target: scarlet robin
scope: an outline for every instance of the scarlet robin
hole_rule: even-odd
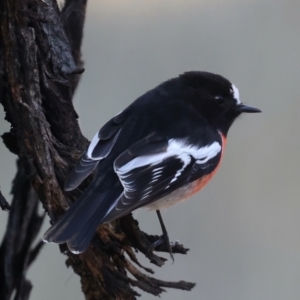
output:
[[[74,190],[91,172],[97,169],[93,181],[90,185],[70,208],[43,236],[46,242],[66,243],[72,252],[79,253],[86,250],[97,228],[101,224],[121,217],[140,207],[146,207],[156,210],[161,221],[159,210],[185,200],[201,189],[211,179],[218,169],[225,147],[228,130],[236,118],[242,113],[255,113],[261,110],[241,103],[238,88],[222,76],[206,72],[186,72],[178,77],[165,82],[141,96],[124,110],[105,124],[96,134],[65,182],[65,191]],[[162,223],[165,239],[167,234]]]

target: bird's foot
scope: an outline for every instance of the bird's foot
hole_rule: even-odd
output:
[[[174,258],[172,250],[172,246],[169,240],[169,236],[164,234],[160,236],[159,239],[154,242],[149,246],[148,251],[149,252],[153,252],[154,249],[159,246],[163,244],[167,245],[169,253],[173,263],[174,263]]]

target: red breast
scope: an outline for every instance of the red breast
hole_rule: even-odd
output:
[[[221,159],[222,161],[223,154],[226,144],[226,137],[224,136],[220,133],[221,138],[222,140],[222,144],[221,157],[219,162],[215,169],[211,173],[196,180],[176,190],[162,198],[147,205],[148,210],[153,210],[164,209],[169,207],[175,204],[182,202],[186,200],[199,191],[206,185],[215,174],[217,171],[220,165]]]
[[[192,188],[188,197],[190,197],[202,189],[213,177],[216,173],[220,166],[223,156],[226,145],[226,137],[222,134],[220,132],[220,134],[222,141],[222,147],[220,160],[218,164],[214,170],[209,174],[200,178],[192,183]]]

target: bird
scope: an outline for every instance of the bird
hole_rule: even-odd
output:
[[[160,210],[184,201],[202,189],[215,174],[219,167],[223,156],[229,129],[238,116],[244,113],[257,113],[262,111],[257,108],[246,105],[241,102],[238,88],[227,79],[220,75],[201,71],[189,71],[162,83],[138,98],[120,113],[112,118],[98,131],[65,181],[64,190],[70,191],[78,187],[91,173],[95,173],[93,180],[81,195],[52,227],[47,230],[43,238],[44,242],[66,243],[70,251],[76,254],[84,252],[89,246],[98,226],[122,217],[143,206],[156,211],[162,226],[163,236],[169,242],[166,230],[161,217]],[[162,242],[158,241],[154,246]]]

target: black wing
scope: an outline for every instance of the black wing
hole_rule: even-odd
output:
[[[117,140],[124,122],[128,115],[129,109],[126,109],[118,115],[105,124],[93,138],[90,144],[66,179],[64,189],[68,191],[72,190],[79,186],[88,175],[90,175],[100,162],[108,156],[112,150]]]
[[[166,139],[153,134],[135,144],[126,151],[121,154],[115,161],[114,168],[124,188],[123,195],[112,205],[105,218],[104,221],[108,221],[120,217],[137,208],[148,204],[163,197],[194,179],[196,171],[198,178],[207,174],[218,164],[221,151],[221,145],[218,141],[207,145],[198,146],[189,144],[186,139]]]

